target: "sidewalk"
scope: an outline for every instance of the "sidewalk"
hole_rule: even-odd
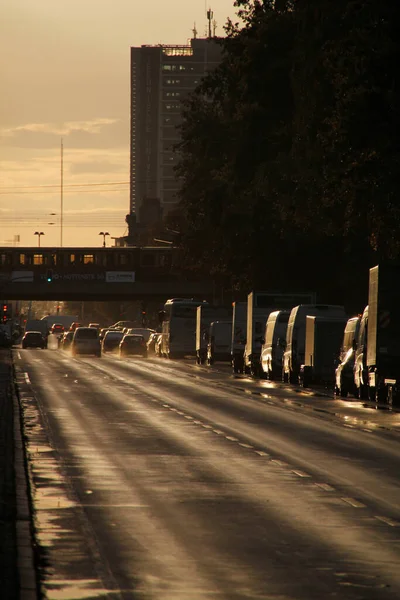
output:
[[[11,351],[5,348],[0,348],[0,594],[1,600],[34,600],[38,598],[33,556],[31,525],[31,514],[29,504],[24,450],[21,432],[19,402],[15,395],[13,385],[13,371]]]

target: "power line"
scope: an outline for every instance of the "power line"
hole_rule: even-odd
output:
[[[120,181],[118,182],[103,182],[93,183],[71,184],[64,184],[63,188],[64,187],[77,187],[92,186],[115,185],[129,185],[130,181]],[[6,189],[32,189],[51,188],[55,188],[59,189],[61,184],[46,184],[44,185],[38,185],[32,186],[34,185],[24,186],[0,186],[0,190]]]

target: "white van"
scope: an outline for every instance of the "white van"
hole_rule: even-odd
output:
[[[335,393],[343,397],[347,397],[348,393],[355,394],[356,390],[354,380],[354,369],[356,349],[358,334],[360,328],[361,316],[351,317],[348,321],[345,328],[339,356],[339,363],[335,372]]]
[[[311,316],[334,317],[347,317],[343,306],[323,304],[305,304],[294,307],[291,312],[288,323],[286,339],[286,348],[283,356],[282,375],[283,382],[298,383],[299,374],[301,365],[304,364],[305,354],[306,317]]]
[[[265,329],[264,341],[261,352],[261,364],[263,375],[270,380],[280,379],[282,372],[282,361],[286,343],[286,335],[288,322],[291,310],[279,310],[271,313],[268,318]]]

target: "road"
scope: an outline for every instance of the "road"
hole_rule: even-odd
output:
[[[250,600],[396,599],[400,598],[400,413],[375,410],[356,401],[343,401],[291,389],[287,386],[233,376],[226,368],[197,366],[193,361],[167,361],[159,358],[71,357],[67,352],[52,350],[13,350],[28,453],[43,595],[47,598],[103,598],[131,600]]]

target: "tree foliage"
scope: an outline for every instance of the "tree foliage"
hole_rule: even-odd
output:
[[[221,65],[206,77],[185,105],[178,173],[182,181],[181,208],[185,221],[185,231],[182,241],[191,268],[209,273],[219,282],[238,291],[259,287],[284,290],[316,289],[323,299],[355,303],[364,301],[368,266],[381,259],[398,257],[400,252],[400,205],[397,199],[399,171],[399,145],[397,141],[399,114],[399,85],[397,71],[400,46],[399,25],[400,7],[395,0],[296,0],[236,0],[241,24],[227,22]]]

